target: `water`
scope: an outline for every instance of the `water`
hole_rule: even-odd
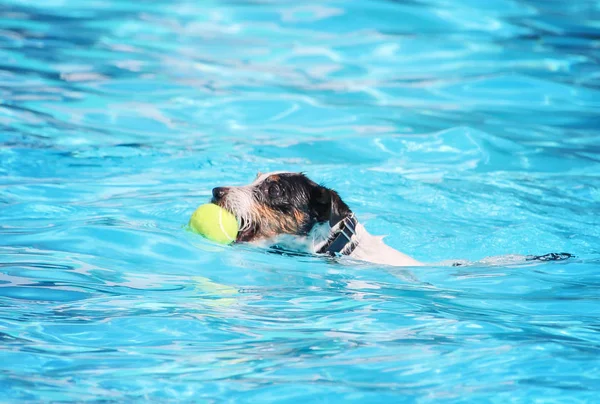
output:
[[[441,402],[587,402],[596,401],[600,391],[600,130],[600,5],[599,1],[509,0],[316,1],[74,0],[4,0],[0,6],[0,375],[1,401],[214,402]],[[212,186],[249,183],[257,171],[298,170],[338,190],[372,234],[388,234],[387,243],[425,262],[566,251],[578,256],[567,262],[504,266],[389,268],[366,264],[340,265],[315,257],[289,257],[246,246],[218,247],[182,229],[194,208],[208,199]]]

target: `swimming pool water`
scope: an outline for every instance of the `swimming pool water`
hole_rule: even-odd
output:
[[[594,402],[600,395],[600,1],[511,0],[312,1],[80,0],[4,0],[0,5],[0,396],[2,402],[508,402]],[[195,207],[206,201],[213,186],[248,183],[259,170],[305,171],[312,178],[338,190],[370,232],[387,236],[388,244],[424,262],[568,251],[578,256],[570,261],[508,266],[393,268],[366,264],[340,265],[317,257],[276,255],[250,246],[218,247],[182,229]]]

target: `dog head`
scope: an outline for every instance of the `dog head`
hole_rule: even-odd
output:
[[[314,182],[301,173],[276,172],[267,174],[259,174],[251,184],[244,186],[214,188],[212,202],[226,209],[235,215],[240,225],[237,241],[249,242],[272,238],[283,234],[305,236],[318,224],[327,224],[333,226],[352,212],[336,192]]]

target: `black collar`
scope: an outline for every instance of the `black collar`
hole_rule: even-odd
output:
[[[326,254],[333,256],[340,254],[349,255],[354,251],[358,243],[356,241],[352,241],[352,236],[356,234],[356,227],[358,222],[352,213],[338,222],[337,229],[331,232],[327,240],[317,253]]]

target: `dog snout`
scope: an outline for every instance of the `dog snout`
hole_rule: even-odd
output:
[[[218,201],[222,199],[227,193],[229,189],[225,187],[217,187],[212,190],[213,198],[216,201]]]

